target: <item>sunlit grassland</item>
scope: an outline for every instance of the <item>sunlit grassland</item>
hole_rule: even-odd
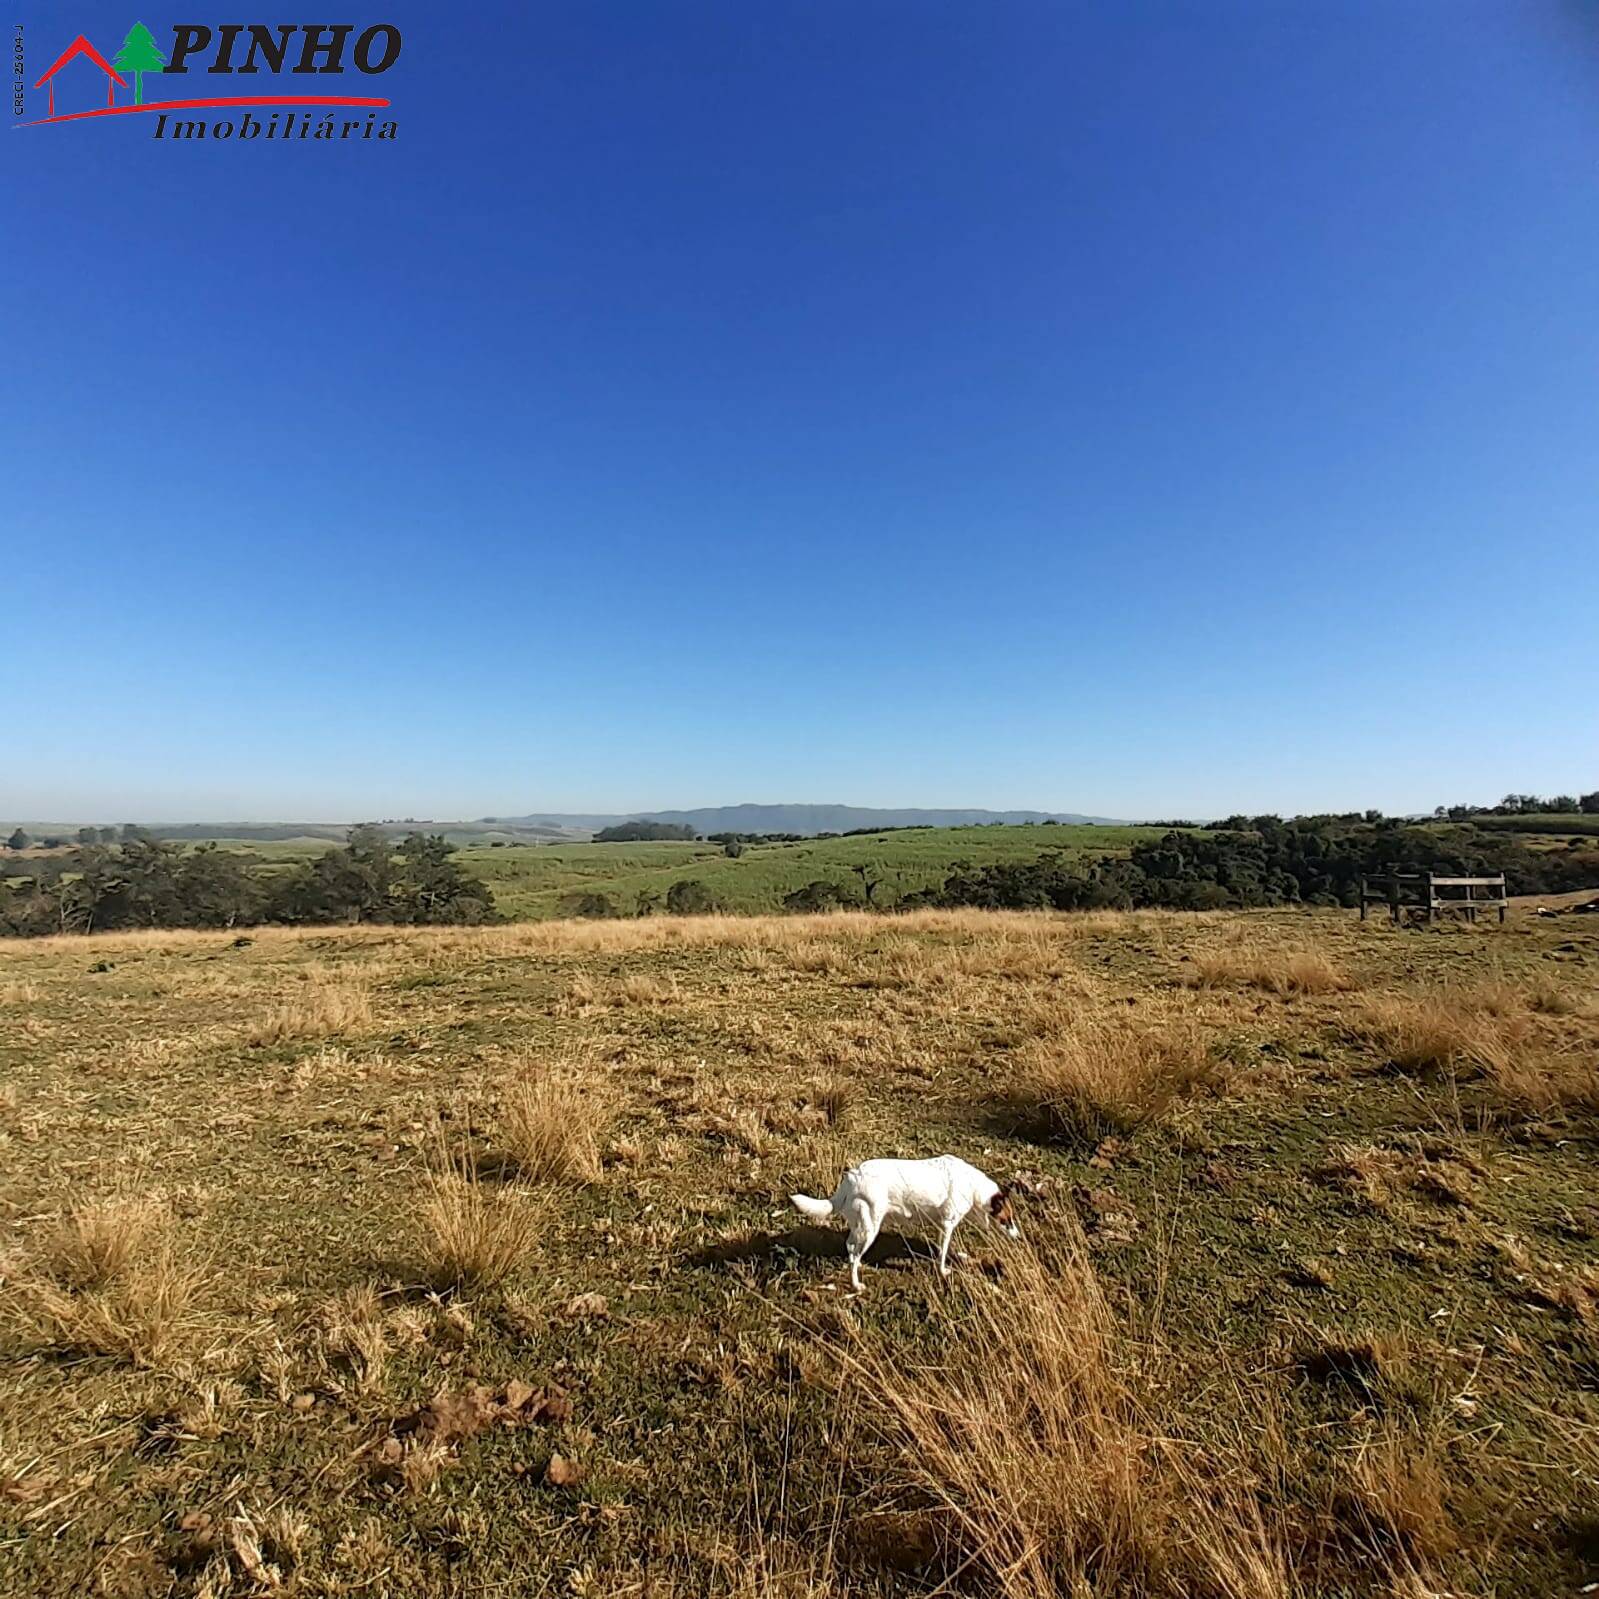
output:
[[[750,844],[737,859],[728,857],[720,845],[698,842],[487,847],[462,850],[461,858],[470,870],[491,884],[501,913],[515,918],[555,916],[568,894],[587,892],[605,894],[620,914],[634,914],[640,894],[664,897],[674,882],[692,878],[704,883],[721,907],[754,914],[781,910],[784,896],[816,880],[831,881],[858,898],[863,893],[856,866],[883,880],[879,894],[885,902],[941,883],[957,861],[979,866],[1003,861],[1032,859],[1046,849],[1084,858],[1125,851],[1139,841],[1160,836],[1158,829],[1136,827],[1034,826],[909,830],[781,844]]]
[[[913,1594],[1230,1596],[1568,1593],[1591,1581],[1599,1468],[1599,932],[1578,918],[1400,930],[1337,912],[647,918],[454,929],[254,929],[249,935],[145,933],[8,945],[0,961],[0,1590],[8,1594]],[[850,1297],[837,1234],[803,1224],[784,1196],[827,1191],[848,1160],[949,1150],[1017,1184],[1023,1244],[962,1233],[971,1260],[942,1286],[917,1238],[888,1231]]]

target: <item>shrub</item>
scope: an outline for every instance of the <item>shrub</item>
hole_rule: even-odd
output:
[[[696,915],[714,913],[718,908],[716,900],[704,883],[696,879],[687,879],[674,882],[667,891],[666,904],[667,911],[674,915]]]

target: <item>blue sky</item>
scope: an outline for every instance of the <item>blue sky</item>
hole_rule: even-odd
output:
[[[52,819],[446,816],[774,801],[1024,806],[1129,816],[1384,807],[1599,786],[1599,7],[1569,4],[1136,4],[574,0],[562,5],[386,8],[333,19],[401,26],[405,52],[378,84],[400,126],[393,144],[160,143],[146,115],[6,131],[0,151],[0,287],[10,332],[0,422],[5,481],[0,815]],[[177,15],[77,2],[21,8],[30,84],[78,30],[110,54],[136,19],[165,44]],[[248,93],[252,80],[188,73],[182,93]],[[58,81],[92,104],[94,68],[80,59]]]

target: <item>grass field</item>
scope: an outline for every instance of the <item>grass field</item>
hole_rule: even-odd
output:
[[[557,916],[566,895],[588,891],[605,893],[620,914],[633,914],[641,893],[663,897],[675,881],[701,880],[724,909],[742,914],[780,911],[784,896],[816,880],[827,880],[860,897],[860,880],[853,868],[863,864],[885,879],[879,894],[889,903],[908,893],[941,883],[958,859],[980,865],[1006,860],[1031,859],[1049,848],[1084,857],[1123,852],[1142,839],[1160,837],[1160,830],[1133,826],[1029,826],[910,830],[782,844],[749,845],[738,859],[727,857],[721,846],[702,842],[619,844],[586,844],[464,849],[459,856],[465,867],[491,884],[501,913],[516,920]]]
[[[0,1592],[28,1594],[915,1594],[1244,1596],[1574,1593],[1599,1576],[1599,931],[1577,918],[1401,931],[1334,912],[660,919],[449,930],[145,934],[13,945],[0,968],[0,1337]],[[799,1223],[784,1195],[827,1192],[848,1159],[948,1150],[1018,1183],[1023,1244],[962,1234],[973,1259],[943,1285],[916,1240],[885,1235],[851,1298],[837,1234]]]
[[[1563,842],[1570,837],[1599,837],[1599,816],[1575,813],[1540,814],[1495,816],[1480,816],[1473,819],[1475,824],[1490,829],[1551,837]]]

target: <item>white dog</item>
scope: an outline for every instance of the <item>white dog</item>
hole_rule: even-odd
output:
[[[888,1219],[936,1223],[940,1230],[939,1268],[944,1277],[949,1275],[948,1256],[953,1233],[969,1215],[976,1216],[984,1226],[998,1226],[1012,1239],[1020,1238],[1007,1189],[964,1160],[948,1155],[923,1160],[871,1159],[845,1171],[830,1200],[795,1194],[789,1197],[797,1210],[819,1222],[836,1215],[849,1225],[847,1245],[852,1287],[860,1291],[859,1263]]]

